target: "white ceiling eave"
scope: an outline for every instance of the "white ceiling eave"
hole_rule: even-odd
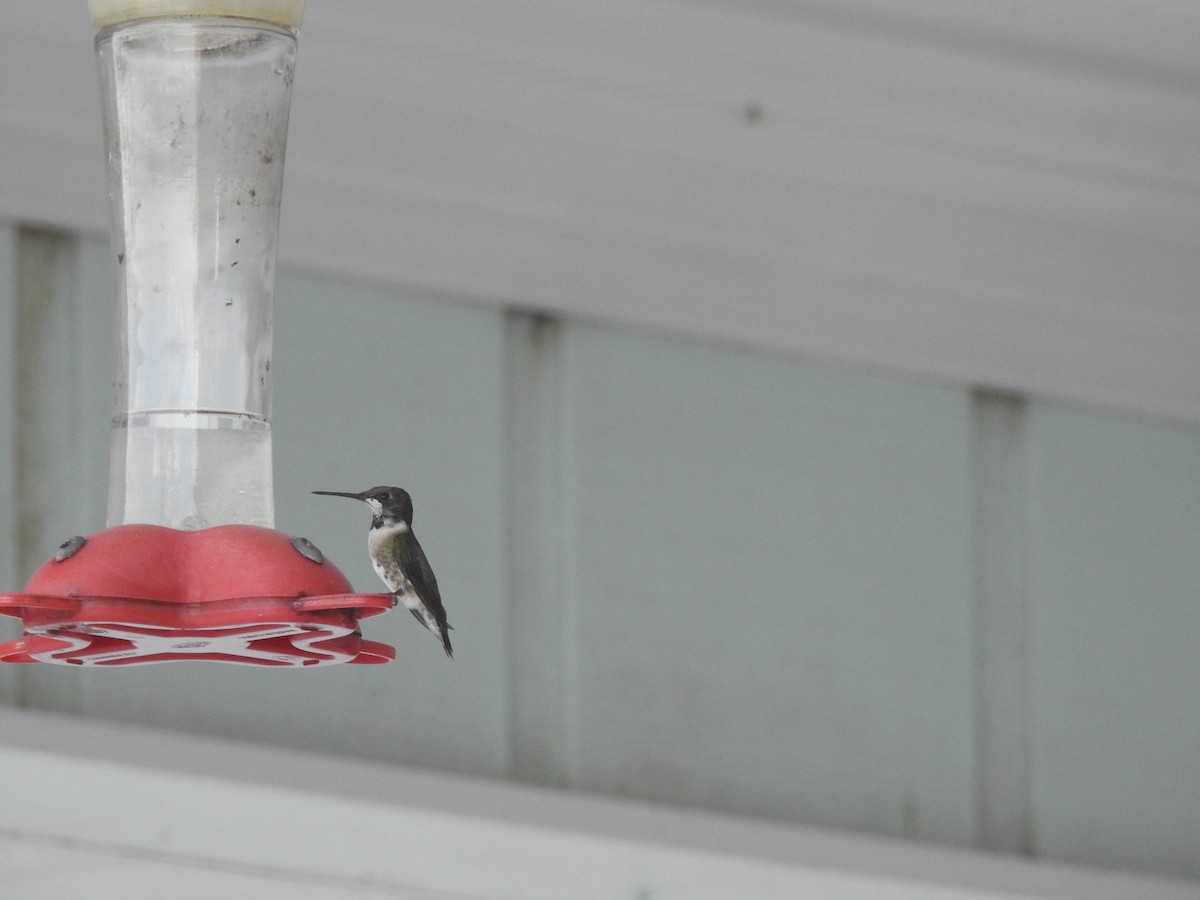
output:
[[[283,263],[472,297],[974,385],[1058,397],[1200,424],[1200,56],[1200,6],[1189,2],[929,2],[733,0],[473,1],[312,0],[305,20],[294,101],[281,251]],[[89,21],[82,3],[33,4],[0,33],[0,216],[98,230],[107,222]]]
[[[124,898],[242,896],[502,898],[729,898],[839,898],[843,900],[1114,900],[1134,896],[1151,900],[1195,898],[1195,884],[1121,873],[1108,873],[869,837],[860,837],[529,787],[438,774],[399,767],[18,710],[0,708],[0,852],[5,889],[25,898],[110,895],[117,884]]]

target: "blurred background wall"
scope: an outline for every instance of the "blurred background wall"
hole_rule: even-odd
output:
[[[1099,3],[1080,19],[1013,1],[971,13],[954,4],[658,2],[599,11],[586,4],[396,4],[358,0],[336,13],[314,1],[301,41],[276,319],[275,456],[278,528],[313,539],[364,592],[380,589],[365,557],[366,510],[308,492],[400,483],[414,494],[416,523],[456,629],[453,662],[405,615],[367,621],[368,636],[398,646],[395,664],[299,673],[185,665],[93,672],[39,665],[0,670],[0,699],[9,704],[822,826],[1200,879],[1200,275],[1200,168],[1195,157],[1200,70],[1177,33],[1200,24],[1191,7]],[[0,585],[14,591],[65,537],[103,528],[110,392],[111,294],[99,131],[85,13],[37,8],[4,41],[0,258],[0,514]]]

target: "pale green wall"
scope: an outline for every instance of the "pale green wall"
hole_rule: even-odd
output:
[[[310,496],[310,489],[356,490],[378,482],[404,484],[416,498],[416,529],[436,569],[456,632],[453,662],[404,614],[366,621],[366,636],[398,646],[392,666],[280,672],[195,664],[90,672],[47,666],[0,669],[0,697],[9,703],[807,823],[1200,878],[1200,433],[1193,429],[788,360],[293,274],[281,278],[277,313],[275,458],[278,527],[314,539],[363,591],[379,589],[365,558],[366,511],[349,501]],[[14,590],[65,536],[102,527],[108,402],[108,262],[105,242],[0,229],[0,413],[18,425],[0,435],[0,584]]]

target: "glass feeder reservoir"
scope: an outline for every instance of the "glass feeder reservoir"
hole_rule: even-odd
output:
[[[92,0],[108,166],[119,323],[108,510],[109,524],[150,523],[193,530],[226,523],[274,525],[271,428],[271,357],[276,248],[290,98],[302,2],[149,3]]]

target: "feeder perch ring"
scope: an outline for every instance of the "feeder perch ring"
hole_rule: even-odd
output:
[[[21,619],[25,638],[0,645],[0,661],[19,663],[41,662],[85,666],[131,665],[173,661],[214,661],[251,665],[301,667],[342,663],[383,663],[395,658],[393,647],[362,638],[358,620],[392,609],[391,594],[355,594],[345,576],[309,541],[257,526],[227,525],[187,532],[154,525],[124,525],[68,541],[30,579],[23,594],[0,594],[0,613]]]

